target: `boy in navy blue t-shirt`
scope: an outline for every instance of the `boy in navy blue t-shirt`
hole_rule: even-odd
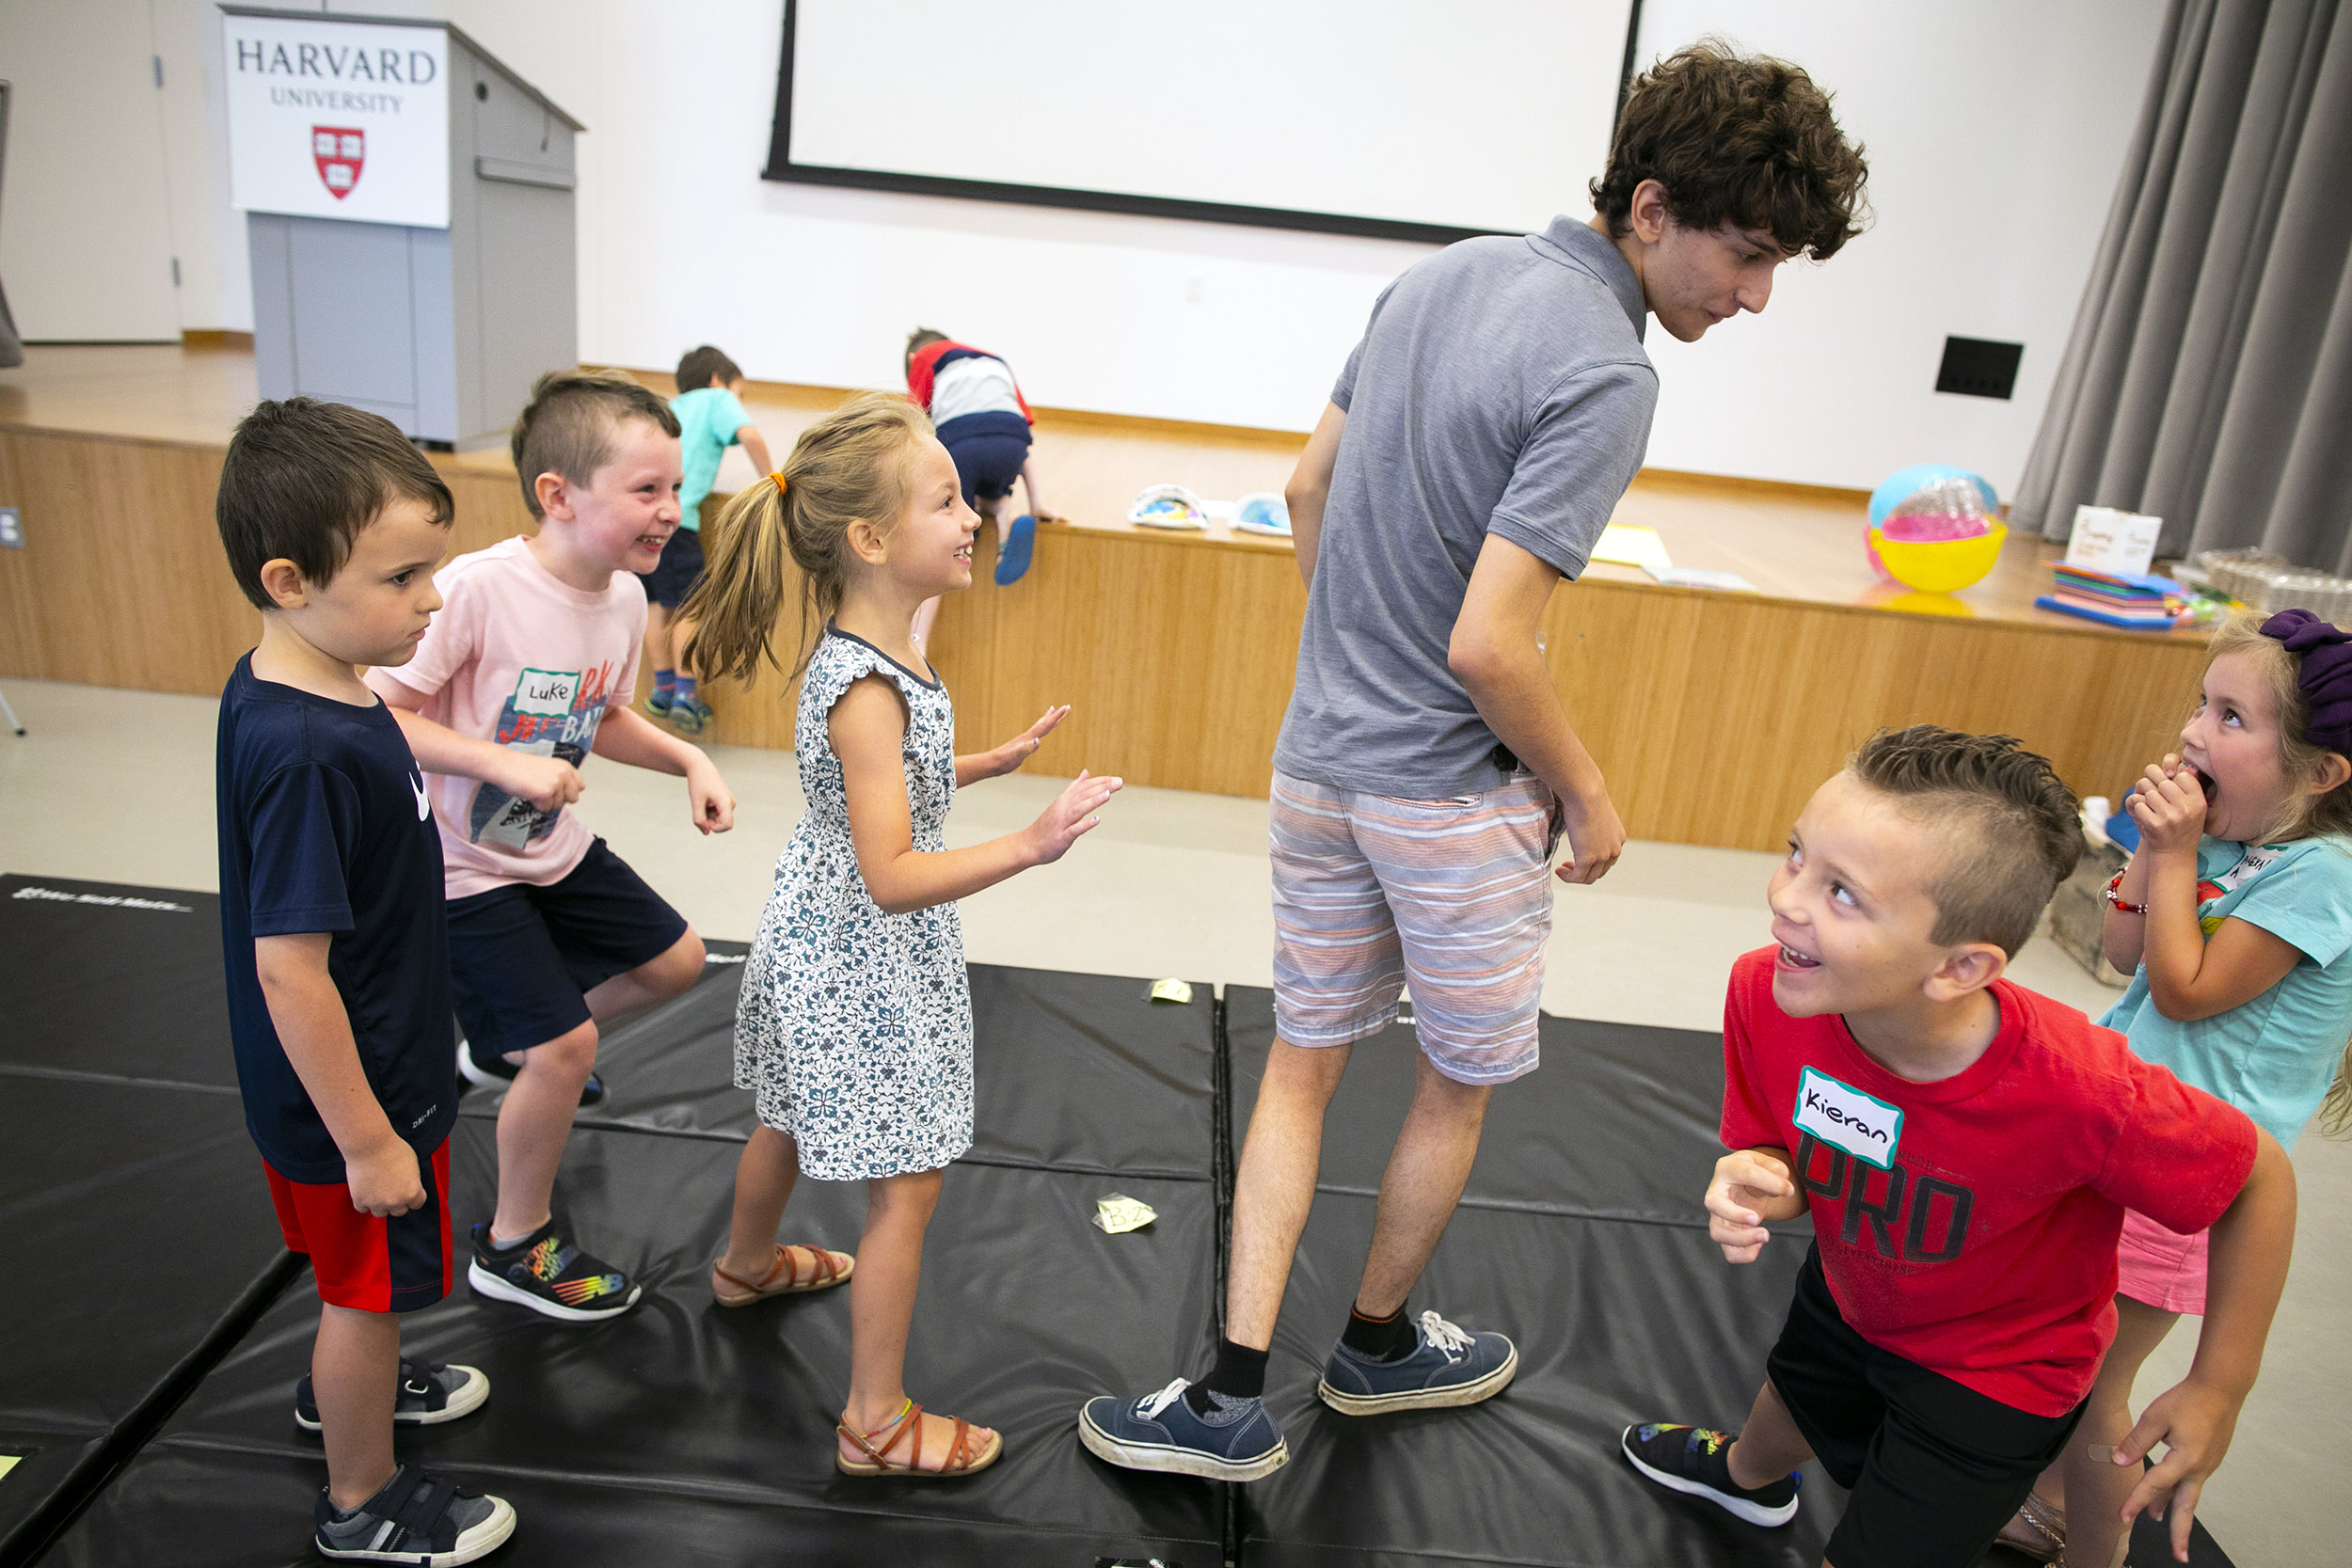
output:
[[[323,1433],[329,1481],[315,1505],[314,1545],[323,1556],[438,1565],[470,1562],[506,1541],[516,1525],[510,1505],[394,1461],[394,1423],[438,1424],[480,1407],[489,1385],[478,1370],[403,1360],[399,1314],[431,1306],[449,1292],[452,1265],[447,1141],[457,1105],[440,847],[420,772],[401,730],[355,668],[405,663],[441,601],[431,584],[454,510],[447,485],[387,420],[347,406],[301,399],[262,404],[240,424],[226,456],[215,511],[238,585],[263,613],[262,641],[230,673],[219,712],[217,795],[223,928],[231,1030],[248,1128],[260,1148],[288,1247],[311,1259],[323,1307],[310,1375],[296,1387],[296,1421]]]

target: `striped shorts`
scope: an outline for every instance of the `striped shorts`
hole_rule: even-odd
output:
[[[1277,1034],[1301,1048],[1346,1044],[1385,1028],[1397,1015],[1400,988],[1409,981],[1419,1046],[1439,1071],[1464,1085],[1501,1084],[1535,1069],[1538,1058],[1536,1021],[1553,900],[1549,866],[1558,841],[1550,789],[1530,775],[1477,795],[1418,801],[1343,790],[1277,773],[1271,796],[1270,831],[1277,942],[1274,957]]]

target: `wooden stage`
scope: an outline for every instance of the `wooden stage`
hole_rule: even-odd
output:
[[[1876,726],[1921,721],[2014,734],[2051,756],[2078,792],[2118,794],[2174,732],[2201,664],[2202,635],[2126,633],[2032,609],[2050,553],[2037,541],[2013,541],[1993,577],[1959,597],[1930,601],[1879,582],[1864,564],[1860,494],[1645,471],[1615,517],[1657,529],[1677,565],[1735,570],[1763,590],[1756,596],[1661,587],[1634,569],[1599,563],[1556,595],[1544,621],[1548,658],[1571,719],[1604,769],[1634,837],[1774,849],[1809,792]],[[1074,522],[1041,530],[1031,573],[1009,590],[989,581],[993,533],[982,532],[972,591],[949,599],[934,641],[966,749],[994,744],[1059,701],[1074,711],[1032,766],[1063,776],[1085,767],[1148,785],[1263,797],[1291,680],[1305,597],[1289,544],[1229,532],[1167,533],[1126,525],[1125,505],[1146,484],[1176,482],[1212,499],[1282,488],[1304,436],[1041,410],[1036,456],[1048,506]],[[228,578],[212,516],[220,455],[232,424],[256,398],[251,354],[232,348],[35,346],[23,368],[0,372],[0,503],[22,509],[27,548],[0,551],[0,674],[210,695],[258,634],[258,617]],[[503,451],[435,458],[457,497],[456,552],[522,531],[529,519]],[[715,689],[717,741],[789,749],[794,711],[781,679],[766,674],[749,689]],[[840,391],[755,385],[745,403],[779,457]]]

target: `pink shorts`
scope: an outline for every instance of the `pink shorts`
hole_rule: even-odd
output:
[[[2126,1210],[2119,1250],[2119,1293],[2168,1312],[2201,1315],[2204,1312],[2210,1232],[2179,1233],[2137,1212]]]
[[[1409,981],[1419,1047],[1438,1069],[1464,1085],[1499,1084],[1534,1070],[1544,955],[1551,923],[1552,794],[1541,781],[1525,776],[1480,794],[1422,801],[1346,791],[1277,773],[1271,793],[1270,830],[1277,943],[1273,961],[1279,1037],[1300,1047],[1343,1045],[1377,1032],[1397,1017],[1400,989]]]

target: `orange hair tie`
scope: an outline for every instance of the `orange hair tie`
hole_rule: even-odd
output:
[[[768,477],[772,481],[780,496],[785,493],[787,488],[787,480],[781,470],[771,473]]]

